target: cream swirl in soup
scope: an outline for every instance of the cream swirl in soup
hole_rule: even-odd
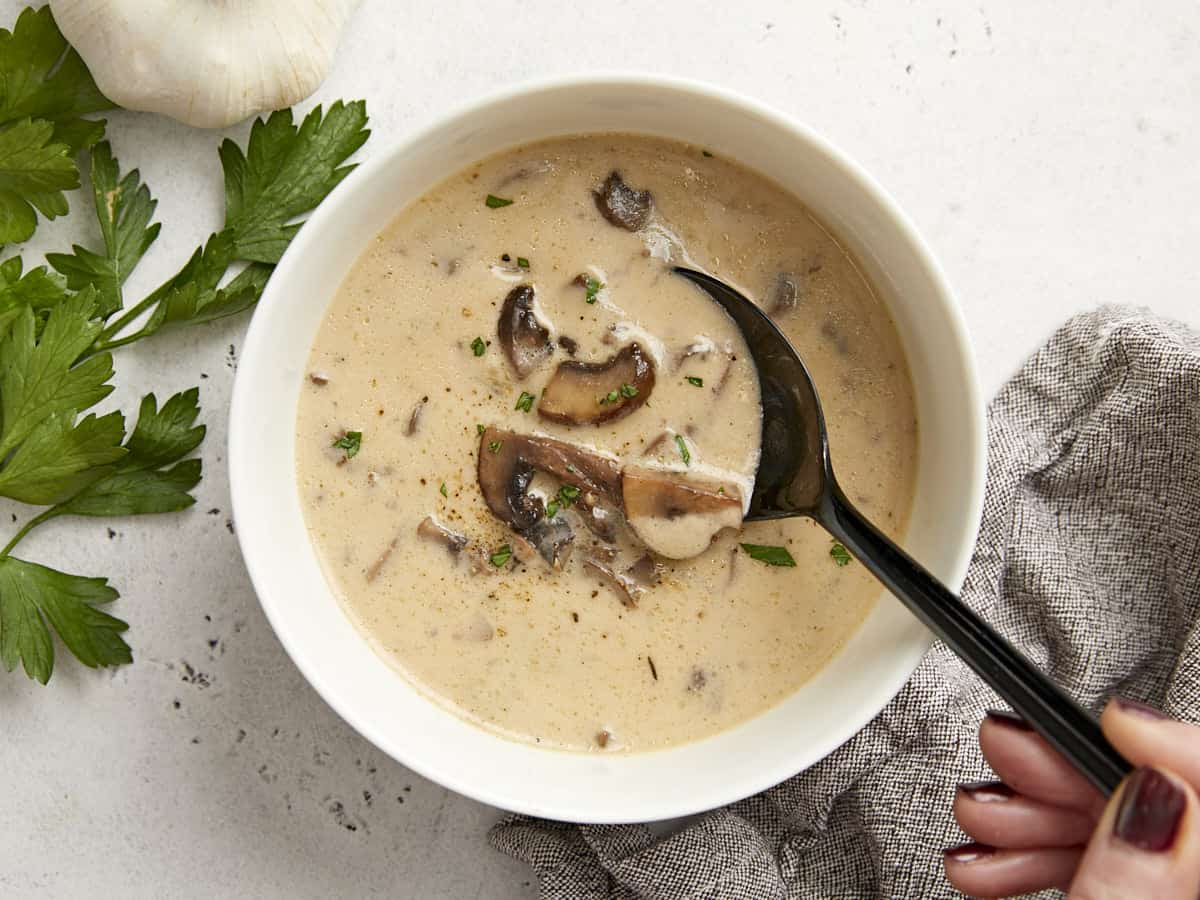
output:
[[[795,197],[753,172],[695,147],[648,137],[606,134],[548,140],[490,157],[440,184],[403,210],[361,256],[332,302],[315,340],[297,415],[297,477],[307,524],[333,592],[376,650],[424,693],[482,727],[542,746],[600,752],[656,749],[702,738],[756,716],[797,689],[838,651],[869,611],[881,588],[808,520],[742,523],[758,461],[761,424],[757,375],[741,335],[718,305],[670,268],[685,263],[737,284],[765,308],[802,354],[822,394],[840,481],[859,507],[893,536],[901,534],[913,494],[917,433],[913,396],[898,336],[885,308],[846,252]]]

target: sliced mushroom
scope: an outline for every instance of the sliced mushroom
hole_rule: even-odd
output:
[[[549,331],[538,319],[533,307],[535,294],[533,287],[526,283],[514,288],[506,297],[502,306],[498,326],[498,336],[504,352],[519,378],[524,378],[554,351]]]
[[[592,493],[619,505],[621,494],[621,473],[616,461],[569,443],[549,438],[524,435],[491,427],[480,436],[477,473],[483,497],[493,515],[523,534],[545,514],[542,500],[527,493],[535,471],[540,471],[580,489],[581,494]]]
[[[618,171],[613,170],[609,175],[599,190],[594,196],[597,207],[606,220],[615,226],[632,232],[639,231],[647,224],[653,201],[651,193],[645,190],[636,190],[626,185]]]
[[[367,570],[365,574],[365,579],[369,584],[376,579],[398,544],[398,538],[393,538]]]
[[[613,508],[606,499],[591,492],[581,492],[575,503],[574,509],[582,522],[595,536],[607,543],[615,543],[617,535],[617,527],[620,521],[619,511]]]
[[[574,539],[574,533],[568,523],[560,515],[552,519],[543,518],[525,532],[526,537],[545,561],[556,570],[562,570],[570,556]]]
[[[596,425],[623,417],[643,405],[649,398],[655,383],[655,369],[653,361],[635,341],[602,363],[590,363],[571,360],[560,363],[544,390],[538,406],[539,416],[553,422],[570,425]]]
[[[648,589],[660,581],[662,574],[662,567],[650,554],[645,554],[624,571],[627,576]]]
[[[777,277],[769,295],[767,305],[768,315],[775,316],[781,315],[791,311],[796,307],[799,295],[796,278],[791,273],[781,272]]]
[[[626,574],[615,570],[606,563],[594,558],[586,558],[583,566],[599,575],[616,590],[619,598],[624,606],[631,609],[637,607],[637,602],[646,590],[644,586]]]
[[[405,431],[406,436],[411,436],[415,435],[419,427],[421,418],[425,407],[430,398],[426,395],[413,406]]]
[[[630,466],[623,473],[623,502],[626,519],[631,529],[647,547],[664,557],[678,559],[694,556],[706,549],[715,535],[724,528],[740,528],[743,514],[740,490],[735,485],[711,483],[683,473],[647,467]]]
[[[675,370],[679,369],[687,359],[696,356],[702,359],[707,359],[710,354],[717,349],[712,339],[702,335],[694,339],[675,356]]]
[[[446,528],[434,516],[428,516],[418,524],[417,533],[421,538],[440,544],[446,548],[452,555],[457,556],[468,545],[468,539],[463,535]]]

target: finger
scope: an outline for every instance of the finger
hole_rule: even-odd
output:
[[[1002,781],[1019,793],[1047,805],[1082,810],[1097,818],[1104,806],[1104,796],[1068,762],[1016,714],[999,711],[989,711],[981,727],[979,740],[984,756]]]
[[[977,842],[999,848],[1045,848],[1074,847],[1084,844],[1094,828],[1095,818],[1082,811],[1050,806],[1018,794],[1000,781],[960,785],[956,794],[953,810],[960,827]]]
[[[1106,808],[1072,882],[1069,898],[1153,898],[1157,900],[1194,900],[1200,892],[1200,809],[1194,792],[1180,777],[1156,768],[1142,767],[1128,777]]]
[[[980,844],[968,844],[945,851],[944,864],[947,878],[957,889],[970,896],[983,898],[1004,897],[1028,893],[1048,888],[1064,887],[1070,882],[1082,855],[1082,848],[1070,848],[1003,850]]]
[[[1151,765],[1167,769],[1177,774],[1196,789],[1200,789],[1200,727],[1173,720],[1153,707],[1123,698],[1114,698],[1108,705],[1101,717],[1101,725],[1105,734],[1117,749],[1136,766]]]

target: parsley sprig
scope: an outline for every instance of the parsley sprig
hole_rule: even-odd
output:
[[[161,404],[153,392],[143,396],[132,431],[121,412],[90,412],[113,391],[113,350],[168,328],[210,321],[251,308],[301,221],[353,168],[344,162],[368,138],[363,102],[317,107],[297,126],[286,109],[255,122],[245,151],[227,139],[218,153],[225,178],[225,226],[196,250],[177,274],[135,305],[125,306],[123,284],[159,235],[154,198],[135,169],[124,174],[104,135],[104,122],[82,117],[111,107],[44,9],[23,11],[11,32],[0,29],[0,245],[22,241],[33,235],[39,212],[46,220],[68,213],[65,193],[80,184],[75,155],[89,146],[92,195],[100,236],[99,245],[45,255],[49,266],[26,267],[18,255],[0,261],[0,495],[38,508],[0,549],[0,660],[9,671],[20,664],[31,678],[47,683],[55,664],[52,631],[82,664],[93,667],[130,663],[133,652],[122,636],[128,625],[100,609],[119,596],[106,579],[66,573],[12,555],[23,539],[36,528],[60,516],[121,516],[179,511],[192,505],[203,464],[193,455],[204,439],[197,387],[177,393]]]

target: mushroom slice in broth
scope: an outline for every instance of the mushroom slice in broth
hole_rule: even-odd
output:
[[[711,482],[684,473],[644,466],[629,466],[623,472],[623,503],[626,520],[637,537],[650,549],[662,556],[676,560],[701,554],[723,528],[740,528],[743,516],[741,491],[736,485]]]
[[[502,350],[520,379],[527,377],[536,367],[553,353],[554,346],[550,339],[550,331],[539,319],[534,309],[535,292],[531,285],[522,284],[509,291],[502,306],[498,323],[498,335]]]
[[[571,360],[560,363],[544,390],[538,406],[538,415],[548,421],[569,425],[597,425],[619,419],[637,410],[649,399],[655,384],[655,367],[653,361],[635,341],[601,363],[590,363]]]

